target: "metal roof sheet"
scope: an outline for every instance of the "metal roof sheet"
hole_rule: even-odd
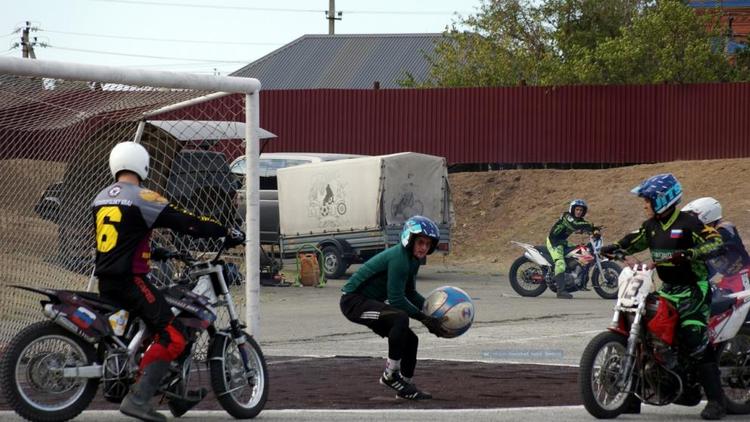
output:
[[[400,88],[398,81],[404,78],[408,72],[418,81],[424,81],[428,75],[429,63],[425,56],[433,54],[435,43],[443,39],[443,34],[395,34],[305,35],[258,60],[234,72],[232,76],[254,77],[259,79],[264,90],[273,89],[310,89],[314,88],[367,89],[372,88],[375,81],[379,82],[381,88]]]

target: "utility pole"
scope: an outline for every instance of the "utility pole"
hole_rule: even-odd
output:
[[[23,30],[21,39],[22,53],[22,58],[29,58],[36,59],[34,47],[37,43],[36,36],[32,44],[29,39],[29,34],[32,29],[29,21],[26,21],[26,26]]]
[[[329,10],[325,12],[326,14],[326,18],[329,22],[329,29],[328,34],[331,35],[335,34],[335,20],[342,20],[342,12],[340,11],[336,14],[335,7],[335,0],[329,0]]]

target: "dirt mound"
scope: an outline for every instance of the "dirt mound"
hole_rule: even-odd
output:
[[[543,244],[551,226],[573,198],[584,198],[589,204],[588,220],[604,227],[605,242],[614,242],[628,232],[637,228],[645,217],[641,201],[629,192],[644,179],[655,174],[671,172],[681,181],[684,191],[682,205],[700,196],[713,196],[722,203],[725,218],[736,224],[741,234],[750,232],[750,188],[747,182],[750,169],[750,159],[687,161],[596,170],[507,170],[450,174],[450,181],[456,215],[456,225],[452,234],[452,251],[447,263],[466,263],[489,264],[505,272],[516,257],[520,256],[521,249],[510,244],[511,239],[536,244]]]

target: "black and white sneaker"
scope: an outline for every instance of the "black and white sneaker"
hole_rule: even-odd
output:
[[[379,381],[383,385],[387,386],[399,392],[400,392],[412,385],[403,379],[399,373],[395,373],[389,376],[384,372]]]
[[[432,399],[432,395],[430,393],[421,391],[413,384],[409,384],[409,388],[407,388],[397,393],[397,397],[400,398],[410,400],[427,400]]]
[[[396,390],[398,398],[413,400],[424,400],[433,398],[431,394],[421,391],[413,384],[407,382],[397,373],[395,373],[391,376],[383,374],[380,379],[380,383]]]

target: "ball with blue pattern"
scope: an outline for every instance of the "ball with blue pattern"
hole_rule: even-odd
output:
[[[428,252],[430,255],[436,248],[440,238],[440,234],[438,226],[433,221],[426,217],[417,215],[410,218],[404,224],[401,234],[400,239],[402,246],[408,249],[413,247],[413,240],[415,235],[424,235],[428,237],[433,241]]]
[[[681,185],[677,179],[670,173],[666,173],[653,176],[645,180],[638,186],[630,191],[640,197],[649,199],[654,212],[660,214],[680,202],[683,193]]]
[[[475,309],[474,304],[470,296],[463,290],[457,287],[449,286],[443,286],[434,290],[427,295],[423,308],[423,313],[443,320],[442,326],[444,333],[441,337],[446,338],[453,338],[461,335],[468,331],[472,324],[475,316]]]

